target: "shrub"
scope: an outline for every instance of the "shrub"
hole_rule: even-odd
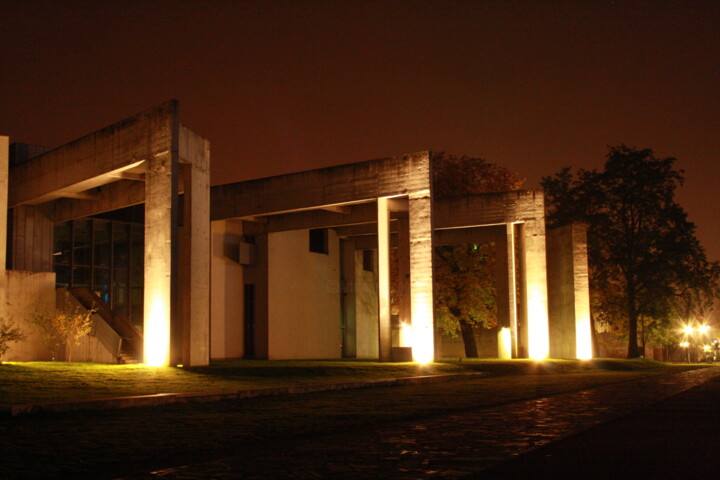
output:
[[[7,320],[3,317],[0,317],[0,365],[2,362],[2,357],[10,349],[9,342],[17,342],[24,341],[26,337],[19,328],[15,327],[12,320]]]

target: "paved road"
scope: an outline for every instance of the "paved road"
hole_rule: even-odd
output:
[[[645,472],[654,472],[656,478],[668,478],[670,472],[683,472],[683,478],[720,478],[714,451],[720,447],[720,414],[720,368],[710,368],[629,383],[618,384],[528,401],[408,422],[397,422],[378,429],[318,436],[267,445],[240,446],[236,455],[206,462],[126,477],[122,480],[175,479],[270,479],[283,478],[306,479],[329,478],[335,479],[518,478],[641,478]]]

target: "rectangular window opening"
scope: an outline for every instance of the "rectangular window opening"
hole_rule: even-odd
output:
[[[309,232],[309,248],[310,252],[325,254],[328,254],[328,234],[327,229],[310,229]]]

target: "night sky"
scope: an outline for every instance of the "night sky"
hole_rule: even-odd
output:
[[[404,1],[129,1],[0,1],[4,20],[0,33],[0,134],[11,136],[11,141],[57,146],[174,97],[180,101],[182,123],[211,141],[213,184],[218,184],[430,149],[480,156],[525,175],[531,188],[563,166],[601,168],[608,145],[627,144],[677,158],[688,179],[678,198],[698,227],[699,236],[713,261],[720,258],[720,2],[714,1]]]

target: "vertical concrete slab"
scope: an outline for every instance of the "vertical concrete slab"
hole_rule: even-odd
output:
[[[160,366],[169,364],[172,320],[178,294],[176,283],[178,270],[177,255],[177,197],[178,175],[178,136],[179,126],[176,103],[168,115],[159,116],[153,120],[150,143],[153,152],[146,161],[147,167],[145,177],[145,230],[144,275],[144,360],[146,364]]]
[[[9,137],[5,136],[0,136],[0,318],[8,318],[6,310],[7,296],[6,254],[7,234],[8,181],[9,171]]]
[[[13,208],[12,223],[11,258],[10,264],[12,269],[39,272],[52,272],[52,244],[53,222],[47,206],[43,205],[33,206],[21,205]]]
[[[549,307],[551,342],[551,354],[556,357],[586,359],[592,358],[592,333],[590,320],[589,287],[587,253],[586,226],[582,224],[571,224],[548,231],[548,287],[550,298]]]
[[[388,202],[388,198],[377,198],[378,262],[378,317],[379,361],[384,362],[391,361],[391,343],[392,339],[391,324],[390,281],[390,259],[389,255],[390,243],[390,212]]]
[[[517,300],[516,242],[515,241],[515,227],[513,223],[508,223],[506,226],[507,266],[508,290],[508,307],[509,325],[511,336],[511,354],[513,358],[518,358],[518,323]]]
[[[587,244],[587,224],[572,224],[574,278],[575,316],[576,344],[576,359],[592,359],[593,344],[592,337],[593,327],[591,322],[590,309],[589,280],[589,274]]]
[[[144,363],[160,366],[169,364],[170,358],[170,345],[171,311],[172,300],[171,295],[173,269],[172,246],[176,239],[176,208],[174,208],[176,193],[177,164],[172,152],[168,151],[149,158],[146,176],[144,278]]]
[[[523,301],[527,324],[527,339],[528,357],[538,360],[549,357],[549,336],[548,313],[545,231],[544,220],[532,220],[524,223],[520,230],[522,238],[521,267],[523,271],[522,280],[525,284],[523,289],[524,295]]]
[[[182,127],[180,134],[180,157],[183,163],[182,167],[184,192],[183,197],[183,233],[180,244],[180,260],[183,264],[181,269],[183,273],[179,287],[182,317],[182,364],[188,366],[200,366],[209,364],[210,354],[210,224],[209,204],[210,152],[209,142]]]
[[[413,348],[413,360],[422,363],[432,362],[435,357],[435,351],[433,289],[433,218],[431,184],[431,158],[429,152],[414,156],[411,161],[410,170],[411,183],[420,186],[415,190],[408,193],[409,218],[410,270],[410,284]]]

